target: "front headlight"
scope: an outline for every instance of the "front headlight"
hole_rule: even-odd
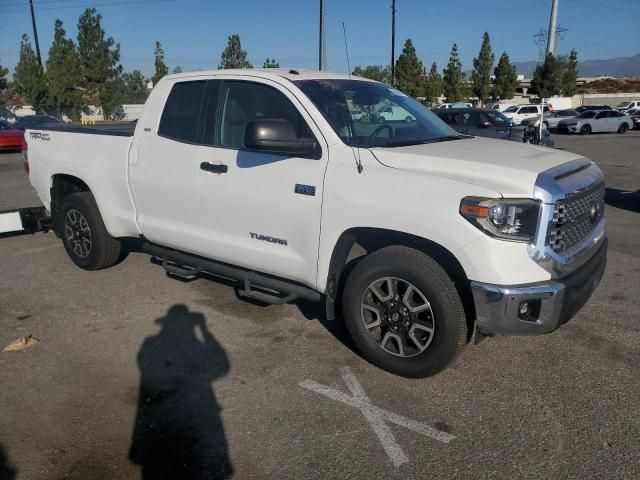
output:
[[[475,226],[487,234],[500,239],[523,242],[532,242],[536,233],[540,210],[540,204],[537,200],[525,199],[492,199],[476,197],[465,197],[460,204],[459,212],[466,219]]]

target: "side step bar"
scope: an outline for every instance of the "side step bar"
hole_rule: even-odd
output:
[[[301,284],[276,277],[208,259],[176,250],[145,242],[142,246],[142,251],[161,260],[163,267],[169,274],[190,280],[202,272],[241,282],[243,287],[238,289],[240,295],[267,303],[286,303],[298,298],[310,301],[319,301],[321,297],[320,293]],[[255,288],[270,290],[273,294],[259,290]]]
[[[0,212],[0,236],[12,236],[24,234],[34,234],[41,231],[46,232],[52,228],[52,219],[47,213],[44,207],[31,207],[12,211],[6,211]]]

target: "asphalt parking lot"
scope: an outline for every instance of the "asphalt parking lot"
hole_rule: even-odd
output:
[[[0,238],[0,348],[31,333],[40,343],[19,352],[0,352],[0,479],[54,479],[164,478],[190,464],[186,478],[215,478],[230,473],[236,478],[451,478],[640,479],[640,197],[640,166],[640,131],[624,135],[554,136],[556,147],[587,155],[605,170],[610,243],[607,270],[599,289],[578,316],[555,333],[540,337],[493,338],[469,347],[457,365],[430,379],[412,380],[396,377],[370,365],[353,352],[339,321],[327,322],[315,305],[301,304],[264,307],[238,300],[230,285],[204,280],[186,283],[170,279],[143,254],[132,254],[115,268],[87,273],[74,266],[53,234]],[[17,154],[0,154],[0,211],[38,204]]]

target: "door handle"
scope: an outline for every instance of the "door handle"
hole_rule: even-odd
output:
[[[210,172],[217,173],[226,173],[228,169],[227,165],[223,164],[214,164],[207,162],[202,162],[200,165],[200,169],[203,170]]]

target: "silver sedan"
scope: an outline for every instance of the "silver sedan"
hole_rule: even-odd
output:
[[[557,128],[560,121],[570,119],[574,117],[579,114],[575,110],[568,109],[564,110],[554,111],[545,112],[543,118],[543,128],[550,130]],[[522,125],[525,126],[530,125],[539,126],[539,117],[534,117],[536,118],[527,119],[522,122]]]

